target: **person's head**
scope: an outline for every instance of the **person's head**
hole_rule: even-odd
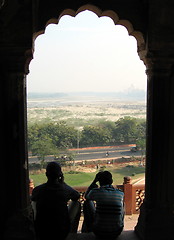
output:
[[[102,171],[104,172],[100,172],[98,176],[98,179],[100,186],[105,185],[111,185],[113,183],[112,174],[108,171]]]
[[[46,168],[46,175],[49,181],[50,180],[56,180],[56,179],[60,181],[61,181],[63,177],[63,173],[62,173],[60,164],[59,164],[56,162],[52,162],[48,163],[48,164]]]

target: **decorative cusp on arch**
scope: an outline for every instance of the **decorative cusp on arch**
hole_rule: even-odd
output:
[[[34,40],[40,35],[44,33],[46,28],[49,24],[58,24],[61,17],[65,15],[68,15],[74,17],[81,12],[85,11],[86,10],[92,11],[94,13],[99,17],[104,17],[102,16],[110,17],[113,21],[115,25],[120,25],[124,26],[127,30],[129,35],[133,36],[136,38],[137,42],[137,50],[141,60],[144,60],[146,54],[145,47],[145,41],[142,33],[139,31],[134,30],[133,26],[130,21],[129,21],[125,19],[120,19],[118,15],[115,11],[111,10],[102,10],[98,7],[90,4],[87,4],[80,7],[76,10],[74,10],[70,8],[68,8],[64,10],[59,14],[57,18],[51,18],[46,22],[45,27],[45,28],[41,30],[36,33],[34,33],[33,38]]]

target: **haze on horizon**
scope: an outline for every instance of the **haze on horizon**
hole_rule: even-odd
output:
[[[107,17],[98,18],[98,16],[92,12],[88,11],[80,12],[76,17],[67,16],[63,16],[57,25],[51,23],[46,29],[45,34],[39,36],[35,41],[35,47],[34,58],[29,65],[30,73],[27,77],[27,93],[34,92],[119,92],[133,90],[137,89],[146,91],[146,77],[144,64],[139,58],[137,51],[137,43],[135,37],[129,36],[126,28],[122,26],[114,24],[111,18]]]

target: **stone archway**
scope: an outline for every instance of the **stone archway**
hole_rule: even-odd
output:
[[[43,29],[38,30],[38,31],[33,33],[33,51],[34,49],[34,42],[36,38],[40,35],[45,33],[45,31],[46,27],[50,24],[58,24],[61,17],[65,15],[69,15],[73,17],[74,17],[81,12],[88,10],[94,13],[99,17],[104,17],[104,16],[108,17],[112,19],[115,25],[120,25],[124,26],[127,30],[129,35],[135,37],[135,38],[137,42],[137,51],[140,58],[144,63],[145,65],[146,63],[146,52],[145,39],[142,32],[135,30],[132,24],[129,20],[121,19],[120,19],[118,14],[115,11],[111,10],[106,10],[102,11],[100,8],[90,4],[87,4],[80,7],[76,10],[75,10],[68,8],[64,10],[57,15],[57,18],[51,18],[46,21],[44,25]],[[30,53],[26,63],[26,68],[28,69],[29,64],[32,58],[31,56],[31,52],[29,50],[28,52]]]
[[[43,29],[33,34],[33,41],[40,35],[45,33],[45,31],[46,27],[50,24],[58,24],[61,17],[62,17],[65,15],[69,15],[73,17],[74,17],[81,12],[88,10],[93,12],[99,17],[104,17],[102,16],[110,17],[113,21],[115,25],[120,25],[124,26],[127,30],[129,35],[133,36],[136,38],[137,42],[137,50],[140,58],[146,65],[146,57],[145,40],[143,34],[139,31],[134,30],[133,26],[129,20],[123,20],[119,19],[119,17],[116,12],[112,10],[108,10],[102,11],[99,8],[92,5],[86,4],[88,5],[85,5],[76,10],[76,11],[72,9],[66,9],[62,11],[58,17],[59,18],[52,18],[47,21],[46,22]],[[29,60],[28,63],[29,65]]]
[[[26,102],[26,76],[28,73],[28,66],[33,56],[34,44],[34,38],[39,34],[43,33],[47,24],[53,21],[57,22],[65,14],[75,15],[80,12],[87,9],[92,11],[99,16],[110,16],[116,24],[121,24],[127,27],[129,34],[136,35],[138,42],[138,49],[139,53],[144,51],[145,44],[143,39],[146,34],[142,4],[135,0],[133,4],[126,0],[121,1],[116,4],[115,0],[105,1],[92,0],[90,6],[87,0],[69,0],[59,1],[55,0],[45,1],[37,0],[33,1],[27,0],[1,1],[0,3],[1,12],[0,21],[0,31],[2,35],[0,39],[1,71],[1,86],[0,90],[2,108],[3,121],[1,133],[2,133],[3,142],[1,147],[2,151],[8,154],[7,160],[2,162],[2,173],[0,177],[2,185],[2,191],[4,195],[3,202],[4,207],[1,216],[1,221],[5,226],[7,221],[12,218],[14,219],[19,218],[29,210],[28,180],[27,152]],[[137,12],[137,6],[140,11],[140,13]],[[13,181],[13,187],[10,185]],[[127,11],[122,10],[127,9]]]
[[[107,0],[101,1],[95,0],[91,0],[91,6],[97,6],[94,11],[99,11],[99,15],[104,12],[109,15],[113,15],[113,20],[118,13],[119,20],[127,20],[124,24],[128,22],[132,24],[134,30],[141,33],[138,39],[140,42],[141,36],[145,40],[145,44],[138,44],[139,48],[138,50],[140,57],[145,63],[147,67],[148,83],[148,98],[147,116],[148,120],[147,149],[146,186],[146,202],[142,217],[141,234],[142,239],[146,239],[150,240],[154,239],[169,240],[173,239],[173,230],[174,222],[173,218],[174,206],[173,201],[174,197],[173,178],[174,169],[173,152],[174,132],[173,121],[174,117],[173,106],[173,97],[174,93],[173,80],[174,52],[174,34],[173,16],[174,4],[172,0],[166,1],[160,0],[156,1],[138,0]],[[88,6],[88,0],[66,0],[62,1],[52,0],[47,1],[39,0],[32,1],[28,0],[18,0],[10,1],[0,0],[0,7],[1,12],[0,19],[0,50],[1,86],[0,90],[2,119],[1,134],[3,141],[1,148],[2,152],[8,154],[2,161],[2,170],[0,176],[3,207],[1,214],[2,229],[0,231],[0,235],[3,236],[5,227],[10,236],[17,230],[21,230],[18,218],[23,217],[29,203],[26,187],[28,185],[27,178],[26,120],[26,113],[25,76],[28,71],[28,66],[34,48],[33,39],[33,34],[43,33],[47,23],[51,19],[59,19],[66,9],[72,14],[76,13],[83,6]]]

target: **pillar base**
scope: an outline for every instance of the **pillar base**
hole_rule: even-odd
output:
[[[5,240],[15,240],[19,239],[28,240],[36,240],[34,228],[34,224],[32,220],[32,216],[31,215],[29,215],[33,213],[29,213],[28,210],[24,209],[24,210],[19,211],[14,214],[7,219],[6,223],[5,230],[3,238]],[[31,208],[32,207],[29,207],[29,211]]]
[[[161,206],[159,207],[155,206],[155,207],[151,209],[147,208],[146,204],[144,203],[141,208],[139,217],[138,222],[135,228],[135,231],[139,238],[143,240],[152,240],[156,239],[161,240],[173,240],[174,238],[174,214],[172,209],[171,208],[170,210],[168,206]]]

